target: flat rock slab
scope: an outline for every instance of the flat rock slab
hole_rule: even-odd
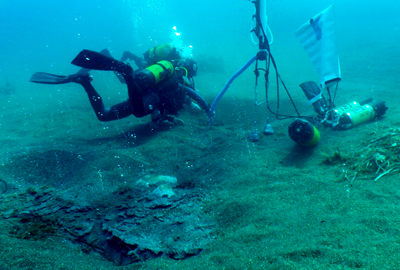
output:
[[[117,265],[125,265],[163,256],[181,260],[199,254],[212,239],[212,233],[215,228],[215,222],[202,211],[201,202],[204,196],[199,190],[174,188],[174,181],[168,179],[158,186],[138,184],[131,186],[124,186],[108,194],[101,194],[92,202],[85,202],[72,198],[71,194],[47,187],[37,188],[30,188],[23,192],[17,194],[5,195],[0,199],[5,207],[0,212],[0,217],[12,220],[15,224],[14,229],[11,233],[16,237],[24,239],[36,239],[53,235],[60,235],[72,242],[80,245],[85,252],[96,251]]]

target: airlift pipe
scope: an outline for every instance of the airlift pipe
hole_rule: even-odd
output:
[[[259,44],[260,52],[263,52],[265,56],[265,48],[268,44],[266,38],[263,33],[263,29],[266,29],[267,18],[266,9],[266,0],[254,0],[253,3],[255,3],[256,9],[256,17],[258,17],[261,23],[261,27],[257,21],[255,33],[259,39]],[[210,109],[211,110],[210,125],[214,124],[215,109],[218,103],[228,89],[232,82],[240,75],[259,57],[255,55],[243,66],[236,72],[232,75],[225,85],[222,90],[217,96],[214,100]]]
[[[228,89],[232,82],[241,74],[256,60],[257,56],[255,55],[242,67],[235,73],[234,73],[225,85],[221,92],[219,93],[213,102],[212,106],[211,107],[212,116],[210,119],[210,125],[213,125],[214,121],[214,117],[215,109],[218,103],[222,97]]]

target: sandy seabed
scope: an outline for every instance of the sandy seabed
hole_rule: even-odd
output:
[[[0,196],[0,269],[259,269],[399,269],[400,220],[399,209],[400,187],[399,174],[394,172],[374,181],[374,177],[355,177],[353,168],[359,157],[354,154],[370,143],[397,129],[400,123],[397,95],[398,80],[389,66],[368,73],[358,74],[346,60],[350,79],[340,85],[341,92],[353,94],[338,96],[336,104],[364,98],[370,95],[385,101],[389,109],[384,117],[346,131],[336,131],[320,126],[321,140],[318,146],[310,149],[300,147],[289,138],[287,129],[292,120],[277,121],[269,114],[275,133],[270,136],[263,136],[258,143],[249,142],[248,137],[253,128],[254,108],[253,94],[245,95],[239,93],[254,82],[239,81],[220,103],[216,113],[216,124],[210,127],[204,114],[194,115],[185,110],[180,116],[185,122],[185,126],[165,126],[155,130],[150,129],[147,118],[139,120],[131,117],[110,123],[97,122],[82,89],[75,85],[59,86],[29,85],[15,82],[16,94],[2,96],[0,103],[2,109],[0,138],[2,146],[0,164],[0,187],[5,193]],[[179,188],[198,188],[204,195],[200,206],[204,214],[215,222],[210,242],[200,254],[184,260],[178,260],[162,257],[126,266],[118,267],[95,252],[85,252],[56,232],[49,232],[37,239],[22,239],[12,233],[19,219],[4,218],[4,214],[20,205],[24,192],[30,188],[51,187],[61,193],[75,194],[76,200],[88,202],[99,200],[125,185],[131,185],[144,175],[165,175],[177,177]],[[199,74],[198,85],[207,100],[211,101],[226,79],[228,74]],[[258,128],[262,130],[265,120],[266,110],[261,106],[258,111]],[[281,106],[283,113],[292,113],[288,99],[283,97]],[[300,88],[296,88],[293,98],[305,103]],[[383,64],[395,49],[389,47]],[[110,101],[118,101],[119,96],[110,95]],[[303,113],[314,114],[309,107]],[[333,158],[339,150],[340,159]],[[29,86],[29,95],[24,89]],[[368,63],[361,63],[367,69]]]

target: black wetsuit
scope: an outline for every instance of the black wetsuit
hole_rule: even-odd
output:
[[[124,62],[120,61],[114,59],[106,49],[99,53],[83,49],[71,63],[83,68],[78,73],[68,76],[62,76],[41,72],[37,72],[32,75],[30,81],[35,83],[50,84],[63,84],[73,82],[81,84],[87,93],[91,104],[99,121],[110,121],[124,118],[133,114],[135,116],[140,118],[148,115],[152,115],[152,121],[171,121],[183,107],[189,98],[194,99],[210,118],[211,114],[208,104],[200,94],[188,86],[184,85],[184,74],[180,74],[186,69],[179,68],[174,71],[170,77],[149,88],[139,84],[139,79],[136,75],[132,67]],[[127,85],[129,99],[121,103],[114,105],[110,108],[106,108],[101,97],[91,84],[91,79],[88,73],[91,69],[117,72],[118,77]]]
[[[174,73],[171,77],[149,89],[144,89],[139,86],[135,80],[135,75],[132,69],[127,72],[121,72],[124,78],[128,88],[128,93],[129,99],[121,103],[114,105],[110,108],[106,108],[101,97],[88,80],[79,83],[83,86],[88,95],[91,104],[99,121],[110,121],[124,118],[132,114],[136,117],[140,118],[149,115],[158,110],[159,114],[159,118],[152,118],[153,121],[164,120],[171,120],[171,116],[176,116],[179,110],[181,110],[186,101],[187,97],[193,98],[208,115],[209,113],[209,108],[207,103],[202,96],[197,93],[194,89],[184,85],[178,74]]]

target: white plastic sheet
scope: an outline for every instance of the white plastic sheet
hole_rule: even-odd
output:
[[[335,34],[335,20],[333,4],[323,11],[315,16],[309,21],[296,30],[295,34],[308,54],[319,75],[322,89],[324,89],[327,82],[334,80],[340,80],[341,75],[340,72],[340,67]]]

